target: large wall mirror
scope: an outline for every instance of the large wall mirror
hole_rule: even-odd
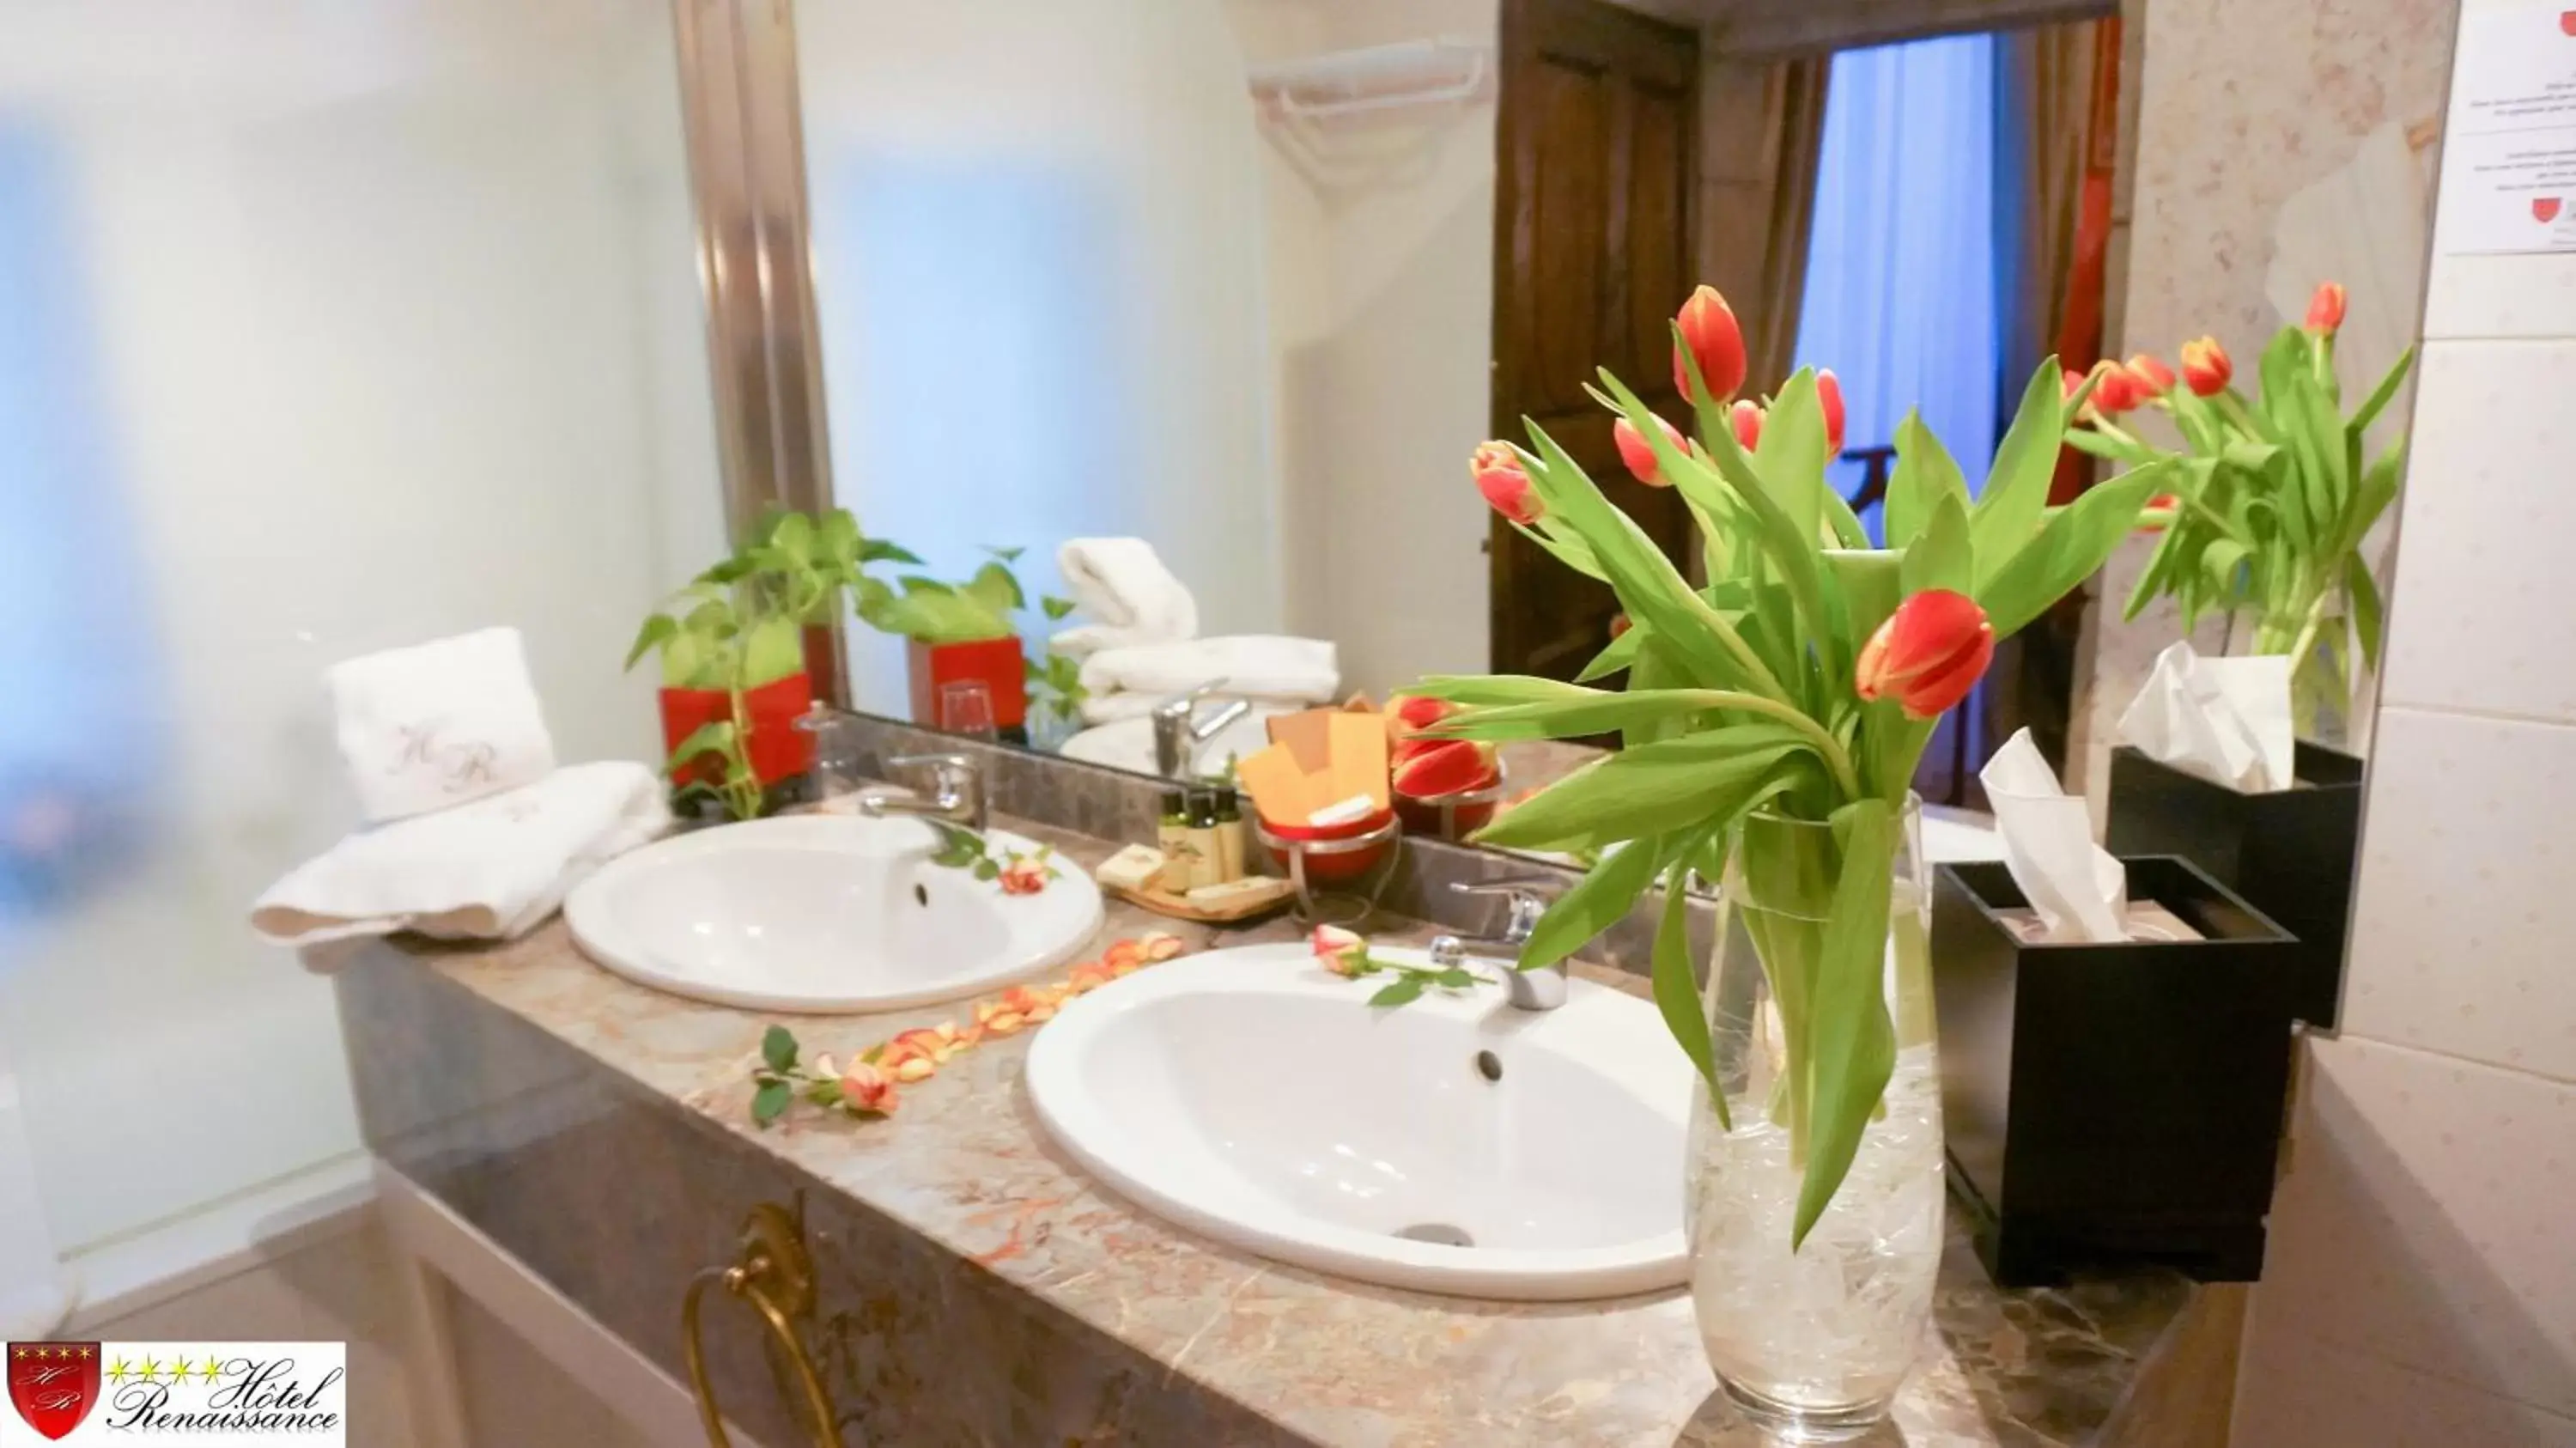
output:
[[[1926,801],[1975,827],[1989,803],[1979,770],[2017,730],[2101,815],[2126,717],[2170,644],[2188,638],[2201,656],[2294,655],[2291,713],[2247,728],[2355,754],[2366,745],[2422,257],[2440,78],[2392,74],[2374,110],[2284,112],[2316,166],[2232,166],[2148,72],[2154,8],[2014,0],[1932,6],[1784,6],[1749,0],[1200,0],[980,1],[900,17],[812,3],[778,8],[792,50],[830,494],[881,552],[842,655],[852,707],[1149,775],[1210,776],[1264,743],[1270,715],[1360,698],[1383,703],[1423,676],[1489,671],[1573,679],[1624,625],[1611,591],[1563,566],[1480,496],[1467,463],[1480,441],[1542,425],[1685,574],[1703,576],[1696,523],[1676,492],[1637,480],[1588,386],[1607,365],[1672,422],[1690,421],[1668,361],[1675,312],[1705,282],[1731,303],[1757,402],[1804,366],[1833,369],[1842,413],[1830,481],[1873,544],[1904,476],[1909,418],[1940,439],[1973,490],[1985,479],[2028,381],[2050,356],[2094,372],[2090,419],[2054,466],[2051,506],[2168,452],[2198,481],[2158,503],[2101,575],[2006,639],[1977,693],[1941,723],[1916,781]],[[2298,539],[2262,491],[2306,475],[2276,426],[2290,345],[2304,335],[2332,407],[2377,419]],[[1582,763],[1610,739],[1505,746],[1497,791],[1516,797]]]

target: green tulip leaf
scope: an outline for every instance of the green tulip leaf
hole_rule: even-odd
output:
[[[1808,1078],[1812,1090],[1807,1159],[1792,1232],[1793,1251],[1801,1246],[1844,1180],[1893,1071],[1896,1045],[1883,987],[1891,903],[1894,842],[1891,809],[1883,799],[1863,799],[1844,806],[1833,815],[1842,855],[1806,1011]]]
[[[1651,982],[1653,997],[1670,1033],[1704,1081],[1722,1132],[1734,1129],[1724,1090],[1717,1073],[1709,1018],[1692,967],[1687,928],[1689,864],[1675,863],[1664,878],[1665,897],[1652,949]]]
[[[2062,403],[2062,373],[2054,355],[2043,362],[2026,387],[2014,419],[1998,447],[1983,493],[1977,499],[1971,516],[1979,588],[2015,556],[2040,525],[2050,483],[2066,433]]]
[[[2165,482],[2175,465],[2169,460],[2140,467],[2097,486],[2049,519],[2038,535],[2016,550],[1978,589],[1977,596],[1998,639],[2015,633],[2099,569],[2115,548],[2132,532],[2145,502]]]
[[[1605,856],[1579,882],[1553,902],[1538,921],[1519,955],[1518,969],[1540,969],[1560,963],[1625,918],[1657,874],[1666,842],[1660,838],[1640,838]]]
[[[1919,410],[1910,410],[1896,433],[1896,461],[1889,480],[1885,509],[1886,540],[1889,547],[1902,550],[1914,542],[1930,522],[1935,508],[1945,498],[1954,500],[1963,511],[1971,500],[1962,472],[1953,457],[1920,417]]]

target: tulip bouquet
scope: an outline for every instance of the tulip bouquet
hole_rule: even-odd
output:
[[[1882,993],[1896,853],[1913,775],[1938,715],[1963,698],[1988,666],[1996,638],[2022,627],[2097,569],[2177,464],[2153,461],[2055,510],[2045,496],[2069,421],[2094,384],[2062,397],[2054,359],[2030,381],[1982,490],[1972,493],[1952,456],[1916,416],[1900,429],[1880,549],[1826,480],[1842,407],[1830,374],[1801,370],[1766,403],[1734,399],[1747,374],[1742,333],[1720,295],[1702,286],[1674,320],[1676,382],[1697,413],[1695,439],[1667,426],[1605,368],[1595,397],[1615,413],[1624,462],[1643,482],[1677,489],[1697,520],[1707,583],[1697,588],[1536,424],[1526,448],[1488,441],[1471,463],[1476,483],[1500,514],[1569,567],[1609,584],[1632,623],[1571,683],[1530,676],[1434,676],[1409,692],[1462,706],[1429,727],[1439,737],[1488,742],[1622,733],[1625,747],[1510,808],[1476,838],[1505,847],[1604,852],[1601,861],[1540,920],[1519,964],[1526,970],[1560,962],[1623,916],[1660,879],[1667,893],[1652,963],[1655,998],[1671,1030],[1727,1111],[1684,933],[1683,888],[1692,872],[1716,881],[1729,866],[1796,904],[1801,923],[1756,934],[1784,1062],[1766,1109],[1790,1135],[1800,1172],[1793,1242],[1800,1245],[1845,1178],[1892,1073],[1901,1029]],[[1624,688],[1591,686],[1619,674]]]
[[[2349,418],[2344,415],[2333,350],[2347,302],[2343,286],[2320,284],[2302,326],[2284,326],[2261,356],[2259,397],[2249,401],[2234,387],[2232,362],[2222,345],[2207,336],[2184,345],[2180,377],[2146,354],[2099,369],[2083,423],[2068,440],[2088,452],[2138,465],[2179,457],[2174,492],[2151,505],[2147,523],[2164,533],[2125,609],[2132,619],[2157,597],[2174,597],[2189,628],[2208,612],[2243,616],[2252,624],[2252,652],[2290,656],[2300,718],[2349,715],[2353,650],[2375,670],[2383,631],[2380,593],[2360,549],[2397,490],[2404,451],[2402,436],[2364,465],[2364,434],[2396,394],[2411,364],[2412,350],[2402,354]],[[2147,405],[2167,411],[2185,446],[2179,455],[2158,448],[2112,420],[2118,413]]]

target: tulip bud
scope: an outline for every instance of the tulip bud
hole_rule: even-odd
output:
[[[863,1062],[851,1062],[840,1079],[842,1099],[855,1111],[873,1115],[891,1115],[898,1103],[898,1092],[893,1077],[875,1065]]]
[[[1347,977],[1359,975],[1367,963],[1368,945],[1366,938],[1345,928],[1322,923],[1312,931],[1309,942],[1310,952],[1318,964],[1334,974]]]
[[[2339,283],[2327,281],[2319,284],[2312,296],[2306,316],[2306,330],[2320,336],[2331,336],[2339,329],[2345,316],[2348,298],[2345,287]]]
[[[1624,465],[1639,482],[1652,486],[1669,486],[1669,482],[1661,476],[1659,462],[1651,445],[1629,419],[1623,416],[1613,423],[1613,439]],[[1658,417],[1655,422],[1673,448],[1687,452],[1687,444],[1680,433]]]
[[[1749,365],[1740,326],[1725,300],[1714,288],[1703,284],[1698,286],[1675,318],[1683,343],[1674,350],[1675,385],[1685,398],[1696,400],[1683,347],[1687,347],[1689,360],[1695,361],[1708,398],[1721,401],[1732,397],[1742,387]]]
[[[1846,404],[1838,379],[1831,369],[1819,369],[1816,382],[1819,403],[1826,432],[1828,461],[1838,457],[1843,450],[1846,428]]]
[[[2184,344],[2180,350],[2182,380],[2195,395],[2204,398],[2211,397],[2226,389],[2232,378],[2232,362],[2224,348],[2212,337],[2205,336]]]
[[[1471,460],[1471,473],[1480,492],[1491,506],[1518,525],[1533,526],[1544,516],[1544,506],[1530,484],[1519,455],[1505,443],[1490,441],[1479,445]]]
[[[1855,665],[1855,690],[1863,701],[1893,698],[1906,716],[1919,721],[1934,718],[1964,699],[1985,671],[1994,651],[1993,629],[1983,609],[1967,596],[1933,588],[1909,595],[1869,639]]]
[[[2145,503],[2136,532],[2159,533],[2165,530],[2174,515],[2182,505],[2177,494],[2163,493],[2153,496]]]
[[[1747,398],[1735,402],[1730,411],[1730,428],[1740,447],[1749,453],[1758,446],[1765,418],[1764,408]]]
[[[2134,381],[2143,384],[2145,397],[2149,399],[2161,397],[2172,390],[2177,381],[2176,374],[2159,359],[2149,353],[2139,352],[2128,359],[2126,369]]]
[[[1390,703],[1390,713],[1405,734],[1429,728],[1457,710],[1457,706],[1444,700],[1414,695],[1397,695]]]
[[[1393,763],[1391,784],[1396,793],[1412,799],[1432,799],[1489,788],[1499,780],[1496,749],[1491,744],[1453,739],[1415,739],[1399,749]]]

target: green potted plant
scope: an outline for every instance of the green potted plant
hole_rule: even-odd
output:
[[[768,789],[811,768],[812,741],[794,722],[812,706],[811,678],[805,655],[805,628],[831,622],[852,585],[869,581],[863,569],[876,562],[918,563],[917,558],[893,543],[865,538],[852,514],[835,509],[819,517],[786,511],[769,516],[733,554],[703,572],[643,622],[625,663],[630,671],[647,653],[659,651],[662,682],[659,704],[670,774],[683,796],[711,794],[733,819],[750,819],[761,813]]]
[[[2030,382],[1980,493],[1918,418],[1899,430],[1884,548],[1875,548],[1825,476],[1839,393],[1801,370],[1767,407],[1729,404],[1747,370],[1740,328],[1715,291],[1701,287],[1675,320],[1676,380],[1696,408],[1696,440],[1668,427],[1606,369],[1599,377],[1632,473],[1680,493],[1699,525],[1707,584],[1696,588],[1553,440],[1531,424],[1529,449],[1485,443],[1470,468],[1496,510],[1567,565],[1611,586],[1630,621],[1584,676],[1626,675],[1618,691],[1536,677],[1434,676],[1407,692],[1464,706],[1428,726],[1432,736],[1491,742],[1622,732],[1626,746],[1506,810],[1477,838],[1513,848],[1599,852],[1600,862],[1537,923],[1522,968],[1564,961],[1663,883],[1663,925],[1652,950],[1654,997],[1702,1077],[1686,1169],[1695,1303],[1709,1357],[1730,1397],[1757,1421],[1797,1441],[1840,1441],[1881,1418],[1924,1341],[1942,1244],[1943,1153],[1927,940],[1930,894],[1910,781],[1939,715],[1967,694],[1991,658],[1995,639],[2022,627],[2098,568],[2175,465],[2152,462],[2053,510],[2045,498],[2072,408],[2053,360]],[[1723,929],[1703,997],[1687,942],[1684,887],[1693,874],[1722,883]]]
[[[871,577],[854,579],[857,616],[871,627],[907,639],[911,711],[916,721],[939,725],[938,703],[943,686],[970,681],[983,683],[992,701],[994,728],[1013,732],[1026,728],[1033,685],[1041,708],[1063,719],[1072,719],[1083,695],[1076,661],[1049,653],[1034,661],[1025,654],[1015,617],[1028,598],[1012,567],[1024,548],[986,548],[991,557],[965,582],[952,584],[916,574],[901,577],[892,584]],[[1044,597],[1038,604],[1050,622],[1066,618],[1076,605],[1062,598]]]

